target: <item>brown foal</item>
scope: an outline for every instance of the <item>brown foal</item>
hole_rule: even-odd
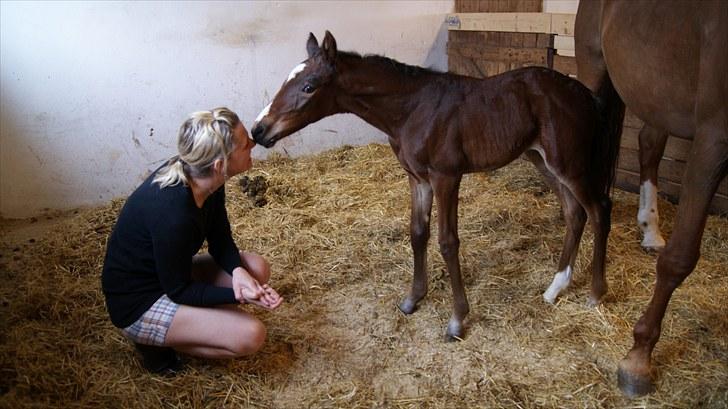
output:
[[[260,113],[251,131],[255,142],[271,148],[278,140],[324,117],[339,113],[352,113],[387,134],[393,151],[409,177],[412,198],[410,231],[414,258],[414,277],[411,290],[399,307],[406,314],[412,313],[427,291],[426,248],[429,239],[431,210],[434,197],[439,210],[438,224],[439,246],[450,277],[454,299],[454,310],[447,328],[448,340],[463,336],[463,321],[470,310],[461,278],[457,224],[458,190],[463,174],[500,168],[523,154],[534,163],[560,198],[567,226],[558,272],[543,297],[551,303],[569,283],[582,234],[588,215],[595,237],[593,256],[590,304],[598,304],[607,290],[604,274],[607,238],[610,228],[611,203],[609,194],[613,179],[623,109],[612,112],[604,111],[589,90],[576,80],[545,68],[524,68],[486,79],[478,79],[432,71],[379,56],[366,56],[338,51],[334,37],[327,31],[322,44],[311,34],[307,44],[308,58],[293,70],[270,104]]]

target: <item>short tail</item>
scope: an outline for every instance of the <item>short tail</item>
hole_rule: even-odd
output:
[[[595,96],[597,109],[599,114],[599,121],[596,139],[592,151],[592,168],[594,180],[598,181],[596,192],[600,197],[609,199],[615,179],[617,161],[620,145],[625,109],[624,103],[614,88],[610,79],[606,77],[603,84],[598,90]]]

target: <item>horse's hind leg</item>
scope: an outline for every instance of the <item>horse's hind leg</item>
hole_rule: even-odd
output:
[[[657,202],[657,183],[658,169],[665,147],[667,139],[667,133],[645,124],[639,134],[640,185],[640,196],[638,216],[638,223],[643,235],[641,246],[647,250],[658,251],[664,247],[665,243],[659,228],[659,218]]]
[[[411,244],[413,249],[414,259],[414,272],[412,286],[411,290],[407,297],[400,303],[399,308],[404,314],[410,314],[414,312],[417,304],[427,293],[427,272],[426,268],[427,254],[427,245],[430,234],[430,218],[433,194],[431,185],[426,181],[416,179],[413,175],[409,179],[411,191],[411,213],[410,228]]]
[[[550,286],[543,294],[544,300],[549,303],[553,304],[560,293],[570,285],[579,245],[586,221],[586,213],[567,187],[560,182],[547,168],[541,156],[534,151],[527,151],[526,156],[536,167],[540,172],[559,198],[566,224],[566,232],[557,272]]]
[[[701,241],[711,200],[720,182],[728,172],[728,137],[724,129],[722,137],[717,137],[710,141],[696,138],[693,143],[692,151],[683,180],[675,226],[667,245],[658,257],[655,289],[651,300],[645,312],[635,325],[633,330],[634,344],[629,353],[619,364],[618,381],[620,389],[629,396],[645,395],[653,390],[652,378],[651,353],[660,336],[662,321],[672,293],[693,270],[698,261]]]
[[[450,341],[461,338],[463,334],[463,322],[469,311],[469,307],[461,276],[459,257],[459,241],[457,227],[458,194],[461,176],[456,177],[441,175],[435,175],[431,177],[438,208],[438,230],[440,250],[450,276],[454,301],[453,312],[448,324],[446,335],[446,339]]]

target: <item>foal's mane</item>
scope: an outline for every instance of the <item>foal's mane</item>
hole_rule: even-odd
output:
[[[360,60],[364,63],[373,65],[387,69],[410,78],[416,78],[428,74],[443,74],[440,72],[421,67],[405,64],[390,58],[375,54],[367,54],[363,56],[355,52],[345,51],[339,51],[338,56],[345,59],[355,59]]]

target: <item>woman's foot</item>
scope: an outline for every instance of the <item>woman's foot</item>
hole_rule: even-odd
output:
[[[148,345],[135,343],[135,347],[142,357],[142,366],[152,373],[164,376],[174,376],[183,369],[183,363],[173,348]]]

